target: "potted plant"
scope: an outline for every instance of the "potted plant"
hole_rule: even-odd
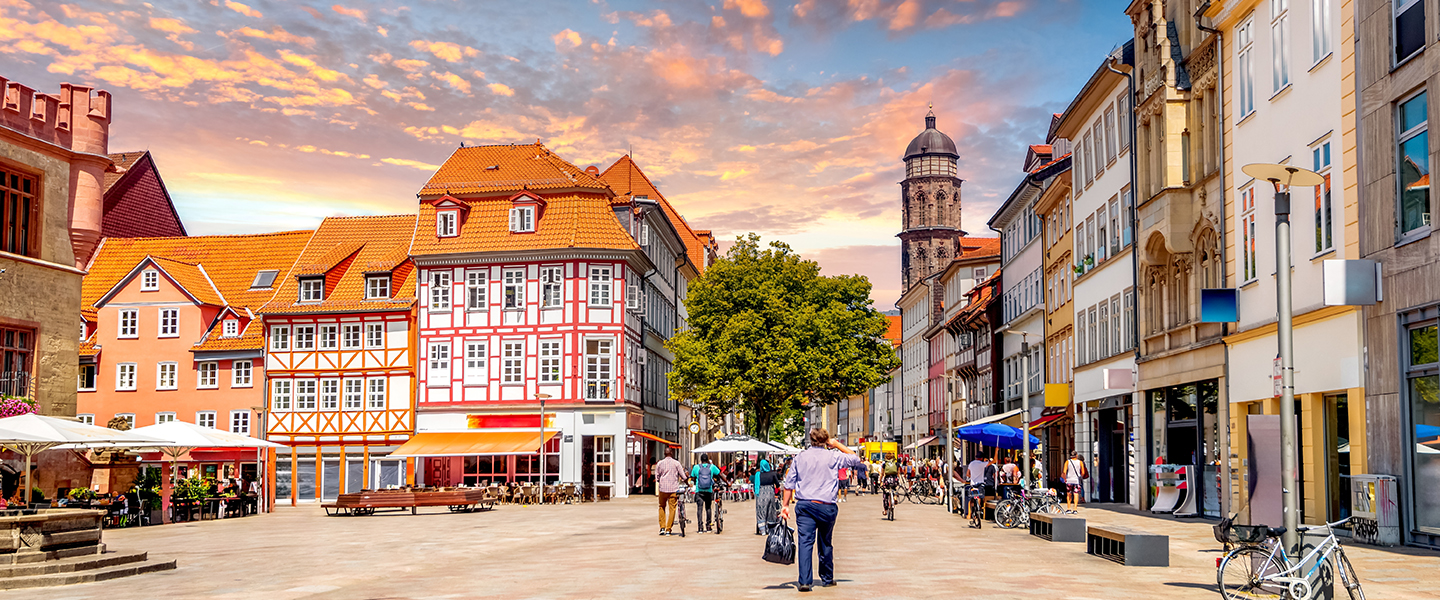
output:
[[[133,485],[137,492],[140,502],[139,510],[148,517],[144,522],[151,523],[159,523],[163,522],[161,494],[163,484],[159,469],[142,469],[136,476]]]
[[[29,398],[11,395],[0,394],[0,418],[4,418],[37,412],[38,407],[35,401]]]

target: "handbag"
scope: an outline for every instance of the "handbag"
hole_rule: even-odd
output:
[[[794,530],[782,519],[782,521],[767,523],[768,531],[764,552],[762,557],[765,561],[784,565],[790,565],[794,563],[796,555],[796,545],[794,537]]]

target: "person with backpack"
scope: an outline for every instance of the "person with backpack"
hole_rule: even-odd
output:
[[[1083,483],[1088,477],[1088,470],[1083,460],[1079,458],[1078,452],[1072,450],[1063,471],[1067,489],[1067,499],[1068,507],[1067,514],[1074,514],[1078,512],[1078,504],[1083,493]]]
[[[708,454],[701,454],[701,462],[692,467],[691,477],[696,489],[696,511],[699,528],[698,533],[706,533],[710,528],[713,515],[712,509],[714,497],[714,485],[716,480],[720,479],[723,485],[724,479],[721,469],[711,462]]]

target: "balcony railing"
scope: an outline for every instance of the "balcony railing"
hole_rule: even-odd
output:
[[[33,399],[33,387],[30,374],[26,372],[0,372],[0,396],[13,396],[30,399]]]

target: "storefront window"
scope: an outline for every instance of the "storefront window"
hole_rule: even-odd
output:
[[[1409,328],[1407,360],[1407,390],[1409,395],[1414,437],[1413,454],[1413,480],[1412,489],[1416,527],[1429,532],[1440,532],[1440,495],[1435,492],[1440,489],[1440,354],[1437,350],[1437,325],[1433,322]]]

